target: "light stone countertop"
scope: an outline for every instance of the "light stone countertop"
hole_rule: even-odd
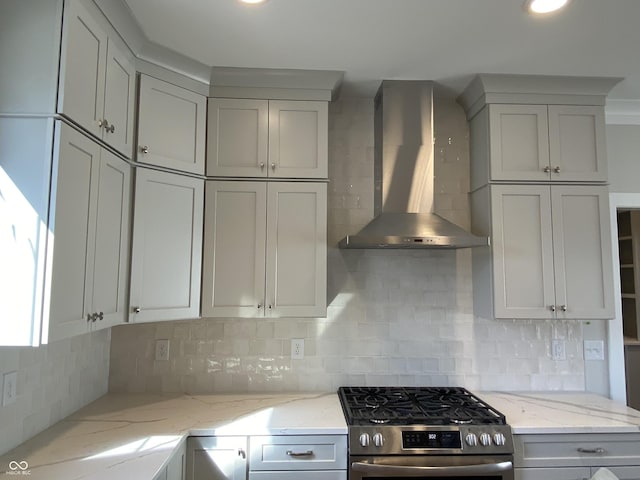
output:
[[[514,434],[547,434],[570,433],[640,433],[640,412],[598,395],[580,392],[478,392],[478,396],[494,408],[504,414]]]
[[[286,394],[206,395],[108,394],[54,425],[0,458],[0,478],[17,478],[9,468],[9,462],[27,462],[30,475],[22,478],[54,480],[90,479],[94,480],[131,479],[150,480],[165,466],[174,450],[190,435],[225,435],[314,434],[347,434],[347,428],[337,394]]]
[[[63,420],[0,458],[0,478],[17,478],[9,473],[8,462],[28,462],[31,479],[63,480],[80,479],[102,480],[120,478],[151,479],[165,466],[174,450],[190,435],[208,435],[347,434],[347,428],[336,393],[318,394],[291,393],[286,394],[210,395],[114,394],[108,394]],[[478,396],[505,415],[515,434],[596,433],[640,433],[640,413],[600,396],[583,393],[529,393],[477,392]]]

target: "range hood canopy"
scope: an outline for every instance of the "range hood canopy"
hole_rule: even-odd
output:
[[[390,81],[384,80],[379,88],[375,101],[374,134],[375,138],[374,155],[374,219],[357,234],[345,237],[339,244],[340,248],[374,249],[381,248],[462,248],[488,245],[488,238],[475,236],[433,212],[434,182],[433,81]]]

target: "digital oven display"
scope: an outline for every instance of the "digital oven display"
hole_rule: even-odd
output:
[[[456,449],[461,449],[461,439],[459,431],[402,431],[402,439],[403,449],[423,449],[427,448]]]

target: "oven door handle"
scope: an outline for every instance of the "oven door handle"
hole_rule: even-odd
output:
[[[373,464],[361,462],[354,462],[351,466],[352,470],[363,473],[382,473],[386,475],[396,475],[409,474],[413,476],[417,473],[424,477],[432,477],[445,475],[447,476],[464,475],[468,476],[477,475],[495,474],[509,471],[513,469],[513,465],[511,461],[504,461],[504,462],[474,465],[452,466],[402,466]]]

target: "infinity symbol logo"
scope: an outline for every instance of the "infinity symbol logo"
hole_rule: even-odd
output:
[[[15,461],[11,461],[8,466],[10,470],[14,471],[18,470],[22,470],[23,471],[28,469],[28,462],[26,461],[19,462]]]

